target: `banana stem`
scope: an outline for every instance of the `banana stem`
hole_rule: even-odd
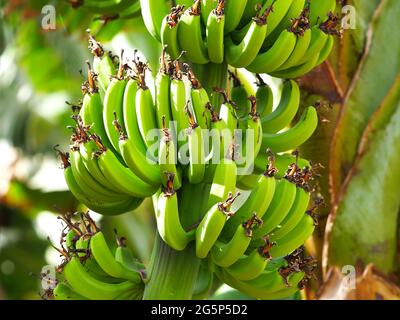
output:
[[[201,260],[195,256],[195,242],[190,243],[183,251],[175,251],[165,244],[157,233],[149,267],[149,280],[146,284],[143,299],[148,300],[186,300],[191,299],[195,283],[196,282]],[[216,87],[226,89],[228,72],[228,68],[227,63],[217,64],[210,63],[205,65],[192,65],[193,70],[203,86],[209,94],[211,102],[217,111],[222,103],[222,95],[214,93],[213,88]],[[181,222],[185,228],[198,223],[205,211],[203,207],[207,202],[209,191],[209,186],[200,184],[196,185],[184,184],[178,193],[191,193],[192,188],[197,189],[193,200],[193,193],[186,204],[180,205],[181,217]]]
[[[187,300],[192,298],[192,294],[199,270],[201,260],[195,256],[195,242],[190,243],[183,251],[175,251],[165,244],[157,233],[149,267],[149,281],[146,285],[144,295],[144,299],[160,300],[160,299],[171,300]],[[205,208],[210,189],[209,185],[203,184],[194,185],[184,182],[182,188],[178,191],[180,216],[182,224],[186,230],[199,222],[206,209]]]
[[[149,275],[150,279],[145,288],[143,299],[146,300],[187,300],[191,299],[201,260],[196,257],[194,243],[189,244],[184,251],[175,251],[165,244],[157,233],[156,237],[150,264],[149,269]]]

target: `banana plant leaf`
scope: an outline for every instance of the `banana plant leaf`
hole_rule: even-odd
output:
[[[334,199],[341,185],[355,158],[357,147],[363,131],[366,127],[369,119],[385,95],[400,71],[400,41],[392,41],[393,31],[400,28],[400,2],[393,0],[383,0],[377,8],[367,34],[365,49],[340,113],[337,128],[336,126],[331,152],[330,179]]]
[[[330,221],[327,226],[326,253],[330,265],[354,265],[359,261],[366,263],[372,263],[384,272],[393,272],[397,266],[397,225],[400,202],[398,185],[400,178],[400,169],[398,165],[400,150],[400,78],[398,78],[388,95],[373,115],[362,137],[354,165],[350,170],[339,196],[340,201],[331,214]]]

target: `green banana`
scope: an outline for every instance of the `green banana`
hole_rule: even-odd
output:
[[[241,0],[228,0],[225,4],[225,34],[227,34],[231,32],[236,29],[240,22],[245,9],[247,1]]]
[[[206,109],[206,105],[210,104],[210,100],[208,94],[204,88],[200,86],[198,81],[194,83],[192,82],[192,87],[190,92],[191,96],[192,103],[193,109],[198,125],[203,129],[211,129],[211,119],[209,114]]]
[[[225,198],[226,199],[229,193],[233,193],[235,190],[237,171],[236,163],[234,161],[227,159],[221,159],[220,163],[216,165],[214,175],[211,186],[210,194],[208,198],[207,207],[209,208],[216,203],[222,202]]]
[[[145,144],[149,149],[154,143],[155,137],[151,136],[152,131],[157,128],[156,116],[154,111],[155,109],[153,102],[153,98],[149,89],[144,82],[140,82],[138,90],[136,94],[136,110],[137,120],[140,133]]]
[[[235,72],[229,72],[230,78],[232,81],[232,85],[230,93],[231,100],[235,103],[236,107],[236,113],[239,119],[242,119],[247,117],[251,109],[251,104],[248,98],[252,93],[247,92],[245,87],[241,82],[237,75],[237,69],[235,69]]]
[[[220,118],[222,122],[224,122],[225,126],[230,132],[230,136],[233,136],[238,122],[236,111],[236,107],[233,102],[228,99],[227,93],[223,90],[218,88],[214,88],[214,92],[222,94],[224,100],[223,101],[222,105],[220,106],[219,117]]]
[[[93,235],[90,239],[90,247],[91,253],[99,265],[106,273],[115,278],[119,278],[128,280],[136,284],[140,284],[142,280],[139,273],[133,271],[125,267],[120,263],[116,261],[114,255],[110,249],[104,237],[103,233],[100,231]]]
[[[313,26],[311,30],[311,40],[308,48],[306,52],[302,58],[297,62],[296,66],[302,65],[308,61],[312,60],[315,56],[319,55],[319,54],[324,47],[327,41],[329,36],[318,27],[320,26]]]
[[[296,125],[286,131],[280,133],[274,134],[268,133],[264,133],[262,139],[262,148],[264,149],[269,148],[275,152],[281,152],[290,150],[294,149],[302,144],[310,138],[316,129],[318,124],[318,117],[316,109],[313,107],[308,107],[303,113]]]
[[[300,59],[301,59],[305,56],[311,42],[311,39],[312,33],[311,29],[307,29],[304,33],[303,35],[297,35],[296,45],[293,51],[290,56],[277,70],[278,71],[288,69],[299,64]]]
[[[279,131],[288,125],[289,125],[295,116],[299,107],[300,101],[300,91],[298,86],[296,82],[292,80],[285,82],[282,91],[281,99],[276,109],[271,113],[261,119],[262,124],[263,134],[274,133]]]
[[[254,186],[259,178],[259,174],[247,174],[249,175],[244,175],[244,176],[237,179],[236,187],[242,190],[252,190]]]
[[[141,277],[144,278],[146,277],[145,270],[146,270],[145,266],[136,259],[133,255],[131,250],[124,244],[121,245],[119,244],[115,252],[115,259],[118,263],[122,264],[124,268],[128,269],[135,272],[140,273]]]
[[[161,0],[140,0],[140,5],[144,24],[149,32],[155,39],[160,40],[160,31],[162,23],[163,18],[167,15],[169,10],[168,1]]]
[[[272,241],[275,241],[283,237],[292,230],[296,227],[296,226],[301,220],[309,204],[310,196],[306,191],[300,188],[297,188],[296,197],[292,206],[290,210],[286,216],[280,224],[272,231],[271,238]]]
[[[100,43],[95,40],[93,36],[89,32],[89,46],[91,51],[94,56],[93,63],[93,69],[97,77],[100,87],[105,93],[110,83],[110,77],[115,74],[116,68],[112,59],[109,53],[105,53]]]
[[[264,255],[261,248],[257,248],[252,251],[248,256],[243,256],[235,263],[226,269],[226,272],[238,280],[251,280],[256,278],[261,275],[264,270],[265,269],[269,259],[269,257]]]
[[[212,10],[208,17],[206,24],[206,32],[207,44],[208,56],[211,62],[221,64],[224,60],[224,31],[225,21],[224,8],[225,0],[218,0],[218,4],[216,8]]]
[[[271,6],[272,6],[273,10],[268,19],[268,24],[267,37],[276,29],[277,29],[279,25],[286,15],[290,8],[293,2],[299,1],[297,0],[267,0],[264,4],[264,8],[266,5]]]
[[[275,158],[275,166],[277,170],[276,174],[275,175],[276,178],[280,179],[284,177],[290,165],[294,164],[292,163],[297,163],[298,167],[302,168],[307,167],[311,167],[311,165],[309,161],[299,157],[296,159],[290,154],[282,154],[280,155],[276,155]],[[259,154],[256,159],[255,164],[256,168],[261,171],[264,170],[268,162],[266,157],[264,156],[266,155]]]
[[[142,198],[150,196],[154,194],[157,190],[159,186],[157,185],[150,185],[146,183],[139,178],[127,168],[121,165],[116,157],[113,153],[108,150],[102,149],[97,156],[98,156],[98,160],[99,166],[104,175],[109,181],[109,183],[115,187],[119,191],[134,197]]]
[[[81,109],[80,114],[82,121],[83,126],[90,126],[90,131],[96,133],[101,139],[106,147],[111,148],[113,147],[108,139],[104,126],[102,117],[103,111],[103,105],[101,97],[95,82],[94,74],[88,62],[89,67],[88,70],[88,88],[85,89],[89,91],[84,95]]]
[[[54,288],[53,293],[55,300],[88,300],[85,297],[75,292],[67,285],[63,283],[58,283],[56,287]]]
[[[234,213],[230,209],[231,205],[240,194],[239,192],[235,197],[231,192],[227,198],[225,202],[221,202],[214,205],[209,209],[205,215],[197,228],[195,232],[196,244],[196,253],[197,257],[201,258],[205,258],[208,254],[215,242],[218,238],[221,232],[224,227],[225,223]]]
[[[279,299],[287,297],[299,290],[297,286],[304,277],[304,272],[298,272],[289,276],[286,282],[279,273],[278,271],[274,271],[270,272],[264,271],[261,275],[254,279],[247,281],[241,281],[232,276],[226,270],[217,270],[217,275],[226,283],[232,287],[237,289],[246,294],[258,299]]]
[[[256,93],[256,97],[257,111],[259,114],[261,119],[267,116],[272,112],[273,106],[273,93],[271,88],[265,83],[261,77],[257,73],[257,85],[258,87]]]
[[[133,79],[129,79],[125,87],[123,98],[123,118],[125,126],[126,132],[129,138],[135,141],[138,148],[140,148],[141,153],[145,153],[146,149],[140,133],[137,119],[136,108],[136,95],[138,88],[137,82]],[[117,123],[114,123],[114,130],[119,127],[115,125]],[[120,137],[121,133],[117,132]]]
[[[286,217],[293,204],[295,200],[296,194],[296,185],[284,179],[278,181],[273,196],[273,198],[268,208],[263,215],[263,225],[254,232],[255,239],[268,234],[277,227],[282,220]]]
[[[328,39],[325,45],[321,51],[317,60],[316,65],[317,66],[323,63],[329,56],[333,48],[334,44],[334,37],[330,35],[329,34]]]
[[[116,298],[123,293],[137,290],[137,285],[129,281],[113,284],[103,282],[98,280],[87,273],[77,257],[72,257],[70,261],[64,266],[63,274],[71,287],[73,291],[89,299],[98,300],[111,300]]]
[[[276,41],[282,31],[291,28],[292,22],[292,20],[296,20],[297,17],[302,13],[304,6],[306,0],[294,0],[291,4],[288,11],[287,12],[273,32],[269,33],[265,40],[264,45],[264,47],[268,47]]]
[[[334,0],[312,0],[310,4],[310,21],[311,25],[316,25],[319,21],[319,23],[324,22],[330,12],[334,12],[334,11],[336,7],[336,1]]]
[[[189,127],[189,120],[185,110],[187,105],[186,100],[186,88],[185,84],[182,79],[178,68],[176,77],[171,81],[170,92],[170,101],[173,120],[175,121],[176,129],[176,136],[183,134],[185,129]],[[180,140],[178,140],[179,147],[183,142]],[[178,67],[178,63],[176,66]]]
[[[122,128],[124,128],[124,124],[121,120],[123,117],[123,100],[125,87],[127,82],[124,78],[123,74],[124,70],[123,63],[123,52],[122,50],[120,60],[120,65],[117,76],[111,80],[104,97],[103,120],[105,130],[110,141],[112,145],[115,150],[119,151],[119,136],[118,132],[114,129],[114,122],[115,118],[119,119],[121,123]]]
[[[254,169],[254,161],[260,150],[262,142],[262,126],[259,115],[257,109],[256,99],[253,95],[248,98],[251,103],[251,111],[248,116],[247,120],[246,133],[244,143],[242,143],[242,147],[241,160],[239,156],[237,160],[236,159],[241,170],[241,175],[240,179],[246,175],[251,174]],[[250,137],[253,140],[249,140]]]
[[[196,123],[194,118],[191,112],[187,110],[190,126],[187,130],[188,142],[189,155],[188,174],[188,179],[191,184],[196,184],[202,182],[204,177],[205,171],[205,154],[203,136],[203,132],[200,126]]]
[[[181,52],[178,41],[178,26],[179,20],[183,12],[184,8],[183,6],[177,6],[172,8],[170,13],[166,16],[164,18],[161,25],[161,29],[160,34],[162,46],[166,47],[168,52],[172,59],[176,59],[180,56]]]
[[[169,176],[167,185],[158,198],[156,218],[158,231],[162,239],[172,248],[179,251],[184,249],[193,238],[193,232],[187,232],[184,230],[180,221],[177,195],[173,187],[173,176]]]
[[[87,207],[92,210],[98,213],[105,215],[117,215],[136,209],[141,203],[144,199],[133,198],[135,199],[130,198],[116,202],[111,202],[109,201],[105,202],[96,200],[89,197],[81,188],[77,183],[73,175],[71,167],[69,166],[64,169],[64,176],[69,189],[74,196]]]
[[[177,155],[176,151],[175,142],[172,137],[164,123],[163,134],[160,143],[159,149],[158,160],[160,172],[161,181],[164,186],[167,186],[168,178],[167,173],[174,176],[173,184],[174,190],[178,190],[182,186],[181,173],[177,164]]]
[[[257,73],[269,73],[274,71],[278,69],[289,57],[293,51],[295,47],[296,43],[296,35],[292,32],[288,30],[284,30],[279,36],[275,43],[269,48],[264,52],[259,53],[253,62],[246,67],[249,71]]]
[[[187,10],[185,12],[181,17],[178,24],[178,36],[179,46],[182,50],[186,52],[185,57],[188,60],[198,64],[204,64],[209,62],[207,48],[205,44],[203,39],[201,27],[201,23],[200,8],[201,0],[195,0],[193,5]]]
[[[235,215],[230,218],[225,225],[223,232],[223,238],[231,238],[236,230],[237,225],[241,223],[250,219],[252,214],[256,213],[258,218],[262,218],[265,212],[270,205],[275,191],[275,178],[273,177],[275,170],[273,167],[273,162],[271,164],[264,174],[260,175],[256,185],[255,185],[247,199],[235,214]]]
[[[141,150],[137,146],[135,141],[129,139],[125,136],[121,136],[119,144],[122,156],[125,162],[135,175],[137,176],[145,182],[151,185],[161,185],[161,180],[160,169],[158,165],[148,157],[144,154],[142,154]]]
[[[235,45],[232,38],[228,37],[226,40],[226,58],[228,63],[233,66],[239,68],[246,67],[252,63],[256,58],[263,43],[265,36],[267,32],[267,17],[271,10],[267,10],[265,13],[261,13],[254,18],[246,34],[240,44]]]
[[[282,78],[289,79],[297,78],[309,72],[316,67],[317,63],[319,59],[319,54],[317,54],[309,60],[303,64],[285,70],[273,72],[270,73],[271,76]]]
[[[254,227],[258,227],[262,222],[255,213],[248,221],[243,223],[238,226],[235,233],[231,239],[226,243],[221,242],[217,241],[212,249],[211,254],[212,261],[217,265],[225,268],[237,263],[237,262],[245,252],[247,249],[252,237]],[[264,268],[260,269],[263,270]]]
[[[93,199],[106,202],[109,201],[119,201],[127,198],[126,196],[116,193],[100,185],[87,170],[82,160],[81,155],[78,150],[76,151],[72,151],[70,155],[71,166],[74,177],[77,182],[85,192],[87,194]]]
[[[80,144],[79,149],[80,154],[83,162],[86,168],[94,178],[97,182],[105,188],[108,188],[109,183],[102,173],[98,165],[97,160],[93,155],[94,153],[98,151],[98,149],[94,141],[90,140],[88,141]]]
[[[156,94],[155,95],[156,115],[157,125],[159,129],[164,127],[163,120],[169,128],[170,123],[173,119],[172,118],[170,102],[170,85],[171,87],[170,69],[166,60],[165,54],[166,47],[164,47],[161,57],[159,73],[158,71],[155,81]]]
[[[218,4],[218,0],[202,0],[201,3],[201,13],[203,24],[206,25],[209,17],[211,13],[216,7]]]
[[[314,220],[310,215],[306,214],[297,225],[297,226],[284,236],[280,239],[276,239],[276,245],[270,250],[271,256],[276,257],[282,257],[287,255],[291,253],[296,249],[300,247],[312,234],[315,228],[315,224]]]

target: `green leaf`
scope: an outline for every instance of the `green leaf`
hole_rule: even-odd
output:
[[[352,0],[352,4],[356,10],[356,29],[350,31],[354,40],[355,44],[360,54],[364,47],[367,28],[368,30],[368,25],[377,7],[383,0],[367,0],[369,1],[361,0]]]
[[[374,115],[364,135],[370,137],[361,149],[355,165],[350,172],[348,183],[343,191],[342,200],[337,208],[333,226],[329,238],[329,249],[328,256],[330,265],[355,265],[358,259],[365,263],[372,263],[385,272],[392,272],[396,267],[397,229],[397,221],[400,204],[400,198],[398,193],[400,177],[400,167],[398,163],[400,151],[400,104],[398,98],[395,104],[392,99],[386,99],[387,103],[382,105]],[[386,127],[380,128],[383,123],[387,123]]]
[[[362,60],[354,77],[352,85],[341,112],[333,141],[331,156],[331,179],[333,192],[337,192],[353,162],[356,154],[358,145],[362,134],[367,125],[369,119],[379,104],[396,78],[400,70],[400,41],[393,41],[393,30],[400,29],[400,2],[397,0],[384,0],[378,8],[375,14],[369,30],[369,40]]]

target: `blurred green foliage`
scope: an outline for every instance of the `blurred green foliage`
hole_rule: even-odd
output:
[[[66,1],[30,0],[0,1],[0,142],[7,142],[17,154],[15,159],[10,156],[15,165],[9,166],[10,176],[4,176],[8,185],[6,193],[0,192],[0,299],[39,299],[41,291],[40,274],[41,268],[50,262],[45,254],[49,244],[45,237],[55,232],[49,228],[47,235],[37,228],[37,220],[43,212],[54,212],[54,222],[57,214],[84,208],[79,205],[66,187],[61,174],[56,176],[46,175],[45,171],[54,172],[60,165],[53,148],[57,143],[65,150],[69,143],[70,131],[66,128],[67,124],[72,124],[70,106],[64,102],[77,103],[81,96],[80,85],[84,80],[85,61],[92,58],[87,46],[87,28],[100,41],[104,43],[107,50],[118,50],[120,44],[138,49],[152,61],[151,69],[157,71],[160,45],[148,35],[141,18],[105,21],[85,10],[73,10]],[[154,234],[154,225],[151,202],[147,200],[136,212],[102,220],[100,224],[110,239],[114,236],[114,228],[118,230],[118,234],[126,237],[129,245],[139,258],[146,262],[149,258]],[[44,30],[41,26],[43,16],[41,12],[44,5],[54,5],[56,12],[56,30]],[[50,180],[61,188],[52,189],[49,185]],[[40,170],[45,173],[38,176]],[[0,172],[0,183],[3,177]]]

